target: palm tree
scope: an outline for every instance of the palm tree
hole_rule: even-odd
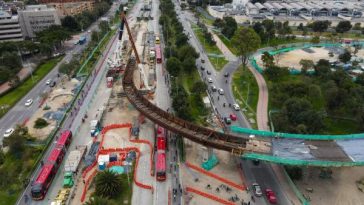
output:
[[[96,196],[91,198],[90,197],[89,201],[88,201],[83,205],[110,205],[109,201],[107,199],[100,197]]]
[[[122,190],[122,180],[121,176],[115,173],[108,170],[105,171],[100,173],[96,176],[95,185],[96,183],[96,193],[99,197],[100,196],[108,198],[108,197],[112,198],[118,195]]]

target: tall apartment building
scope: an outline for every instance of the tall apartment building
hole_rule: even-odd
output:
[[[0,42],[5,41],[19,41],[23,40],[23,34],[22,36],[21,25],[20,27],[18,16],[14,16],[9,13],[5,11],[1,11],[0,9]]]
[[[50,8],[46,6],[48,5],[29,5],[31,6],[26,6],[26,10],[19,10],[18,13],[20,21],[21,28],[24,36],[25,37],[33,38],[36,37],[36,32],[42,31],[43,30],[51,26],[52,25],[60,25],[61,23],[60,19],[55,8]]]

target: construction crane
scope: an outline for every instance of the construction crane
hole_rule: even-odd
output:
[[[124,11],[122,11],[120,15],[121,22],[120,26],[119,35],[119,41],[121,41],[124,30],[124,24],[126,27],[129,38],[129,40],[132,46],[132,50],[134,51],[135,56],[139,71],[141,75],[141,79],[143,82],[144,87],[148,90],[152,90],[151,89],[148,85],[148,82],[147,77],[144,71],[144,69],[139,57],[131,31],[127,21],[127,19]]]

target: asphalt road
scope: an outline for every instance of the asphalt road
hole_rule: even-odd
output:
[[[20,100],[0,119],[0,144],[2,144],[3,136],[6,130],[10,128],[14,128],[18,124],[22,124],[28,120],[39,108],[39,104],[41,103],[41,95],[46,92],[50,92],[52,88],[45,84],[48,79],[51,79],[57,83],[61,80],[57,77],[58,71],[59,66],[63,63],[69,62],[74,54],[78,54],[82,52],[90,41],[92,35],[86,31],[97,29],[98,24],[100,21],[100,19],[94,23],[87,29],[83,33],[76,35],[78,36],[85,35],[87,39],[86,43],[82,45],[74,45],[74,40],[72,40],[65,42],[65,47],[63,52],[66,53],[63,59],[42,79],[34,79],[34,81],[38,83]],[[110,14],[114,14],[117,8],[115,3],[105,16],[109,16]],[[26,108],[25,103],[28,99],[32,99],[33,101],[32,105],[27,107]]]
[[[215,71],[206,54],[202,46],[193,32],[189,24],[189,20],[197,24],[197,22],[193,15],[187,11],[181,11],[179,5],[175,2],[177,6],[177,13],[181,22],[182,22],[185,32],[190,37],[189,41],[196,49],[200,54],[200,58],[196,62],[200,75],[204,81],[208,86],[209,92],[208,90],[209,96],[215,110],[222,118],[234,113],[237,117],[237,121],[233,121],[231,125],[239,125],[239,126],[251,128],[249,123],[241,111],[236,111],[227,105],[235,103],[231,88],[231,77],[233,72],[237,69],[240,64],[239,59],[236,61],[230,61],[221,72]],[[256,182],[261,185],[262,189],[270,188],[277,194],[278,204],[285,205],[291,204],[284,193],[269,163],[260,162],[259,166],[253,165],[252,161],[239,159],[244,175],[245,175],[246,185],[250,187],[252,183]],[[256,199],[254,204],[270,204],[264,196],[262,197],[255,197]],[[221,95],[217,92],[211,92],[211,86],[213,85],[224,90],[224,95]],[[208,77],[212,79],[212,83],[207,82]],[[225,72],[229,73],[229,77],[224,76]],[[200,62],[202,58],[206,61],[204,63]],[[211,73],[210,75],[206,74],[208,69]],[[202,65],[206,70],[200,70]]]

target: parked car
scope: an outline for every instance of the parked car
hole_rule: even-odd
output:
[[[212,79],[212,78],[208,78],[207,80],[210,84],[211,83],[213,82]]]
[[[229,125],[230,123],[231,125],[231,119],[229,117],[225,117],[224,120],[225,123]]]
[[[29,106],[32,105],[33,101],[32,99],[29,99],[25,102],[25,106]]]
[[[224,91],[221,87],[219,90],[218,88],[218,92],[220,95],[224,95]]]
[[[240,106],[239,105],[235,103],[234,105],[233,103],[233,107],[235,111],[239,111],[240,110]]]
[[[237,116],[234,114],[230,114],[230,117],[232,121],[236,121],[237,120]]]
[[[216,86],[212,85],[211,88],[212,91],[214,92],[218,91],[217,90]]]
[[[257,183],[253,183],[252,186],[254,194],[259,197],[262,196],[262,190],[259,184]]]
[[[272,204],[277,204],[277,199],[275,193],[270,189],[266,189],[266,194],[268,201]]]
[[[12,135],[15,130],[13,129],[15,128],[10,128],[6,130],[3,136],[6,137],[8,137]]]

